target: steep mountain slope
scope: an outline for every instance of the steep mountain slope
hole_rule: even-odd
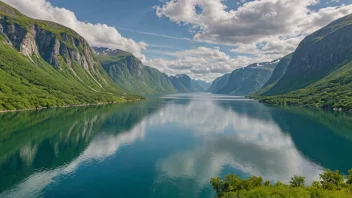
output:
[[[183,93],[202,92],[206,91],[198,84],[198,83],[191,79],[188,75],[182,74],[178,75],[169,77],[170,81],[176,89],[178,92]]]
[[[243,68],[233,71],[229,77],[227,84],[216,92],[220,94],[230,94],[234,95],[245,96],[257,91],[268,81],[272,74],[275,68],[279,61],[280,60],[274,60],[276,61],[260,63],[253,64]]]
[[[214,93],[216,93],[226,85],[228,81],[231,74],[226,74],[224,75],[220,77],[219,77],[213,81],[211,85],[208,89],[207,92]]]
[[[131,93],[146,94],[169,93],[173,93],[177,92],[169,80],[167,75],[161,72],[156,69],[149,67],[143,65],[141,61],[132,54],[121,50],[112,50],[104,48],[94,48],[95,54],[96,52],[96,57],[100,62],[105,70],[113,81],[120,87]]]
[[[25,16],[15,9],[0,1],[0,102],[0,110],[9,110],[48,107],[70,105],[107,102],[122,102],[128,100],[134,99],[134,97],[127,97],[124,92],[115,86],[101,66],[95,61],[92,50],[84,39],[72,30],[52,22],[36,20]]]
[[[276,96],[256,97],[261,101],[267,103],[275,104],[294,105],[315,107],[334,108],[352,111],[352,62],[349,63],[334,71],[326,77],[319,81],[308,86],[308,87],[294,91],[289,93]]]
[[[291,62],[284,76],[279,81],[270,91],[270,95],[277,94],[277,96],[259,97],[260,101],[277,104],[286,104],[308,106],[331,108],[339,108],[347,110],[352,110],[352,59],[352,15],[348,15],[332,23],[318,31],[306,37],[299,46],[294,54]]]
[[[195,82],[196,83],[202,87],[203,91],[205,91],[209,89],[211,85],[212,84],[201,80],[194,80]]]
[[[266,95],[270,94],[269,91],[272,87],[276,85],[277,83],[285,73],[289,64],[290,64],[292,57],[293,53],[282,58],[278,64],[273,72],[272,76],[270,78],[259,91],[256,92],[252,95]]]
[[[291,62],[285,74],[275,86],[270,91],[270,95],[282,94],[297,90],[306,87],[311,84],[318,81],[326,76],[333,71],[351,61],[352,57],[352,15],[350,15],[333,22],[327,26],[308,36],[300,43],[292,58]]]

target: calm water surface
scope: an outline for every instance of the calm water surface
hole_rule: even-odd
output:
[[[201,197],[209,198],[214,195],[209,185],[209,179],[219,175],[223,176],[229,173],[235,173],[244,179],[253,175],[261,175],[267,180],[288,182],[289,178],[295,174],[305,175],[308,183],[319,178],[319,174],[326,169],[340,170],[345,174],[352,166],[352,116],[347,114],[311,109],[270,107],[251,100],[235,97],[204,94],[169,95],[163,98],[146,100],[135,104],[48,110],[42,111],[0,114],[0,197],[148,197],[152,198]]]

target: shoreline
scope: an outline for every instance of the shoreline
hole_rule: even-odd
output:
[[[267,102],[266,103],[265,98],[257,97],[246,96],[246,98],[252,99],[264,104],[276,106],[290,106],[294,107],[309,108],[313,108],[325,110],[330,110],[335,112],[339,112],[352,113],[352,109],[337,107],[327,107],[321,106],[305,105],[307,106],[296,104],[284,104],[272,102]]]
[[[110,102],[102,103],[84,104],[70,105],[62,106],[46,107],[34,108],[26,109],[8,110],[0,110],[0,114],[3,113],[19,112],[30,111],[44,110],[53,109],[64,108],[81,107],[95,106],[99,106],[113,104],[126,104],[141,101],[141,99],[137,99],[139,100],[131,100],[123,102]]]

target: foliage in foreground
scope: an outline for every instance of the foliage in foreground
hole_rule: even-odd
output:
[[[269,181],[263,181],[262,177],[258,177],[254,176],[246,180],[241,179],[236,175],[227,175],[224,181],[220,177],[212,178],[210,182],[217,195],[218,198],[297,198],[351,198],[352,196],[352,169],[351,169],[347,178],[345,177],[337,171],[334,172],[329,170],[326,172],[320,175],[320,181],[315,181],[309,186],[305,186],[305,178],[301,176],[296,175],[292,177],[289,186],[279,181],[275,184],[273,184]]]

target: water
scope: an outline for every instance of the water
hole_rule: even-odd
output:
[[[263,176],[267,180],[288,182],[291,176],[298,174],[304,175],[308,183],[319,178],[319,174],[326,169],[340,170],[345,174],[352,166],[352,160],[350,153],[352,149],[352,116],[344,113],[328,112],[317,109],[308,109],[288,107],[283,108],[267,106],[252,100],[236,97],[201,94],[190,94],[186,95],[174,95],[127,105],[115,105],[61,109],[14,113],[0,114],[0,197],[154,197],[191,197],[210,197],[214,195],[209,185],[209,178],[236,172],[242,179],[255,175]]]

